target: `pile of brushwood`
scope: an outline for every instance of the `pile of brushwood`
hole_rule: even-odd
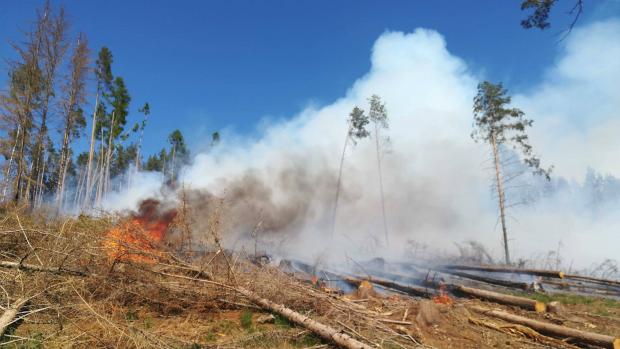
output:
[[[402,292],[376,292],[369,281],[359,281],[359,290],[347,295],[331,291],[294,273],[287,273],[280,268],[251,262],[247,255],[225,252],[216,231],[210,231],[201,255],[190,257],[176,246],[151,241],[137,229],[109,234],[117,227],[129,227],[127,218],[116,216],[51,218],[5,207],[0,217],[0,346],[12,348],[66,347],[145,348],[413,348],[484,348],[512,346],[526,348],[569,348],[592,345],[617,348],[620,342],[610,335],[620,335],[620,317],[614,310],[604,315],[573,312],[568,304],[561,313],[548,314],[475,299],[457,299],[452,302],[436,302]],[[581,331],[600,332],[601,343],[584,343],[561,337],[511,321],[510,315]]]

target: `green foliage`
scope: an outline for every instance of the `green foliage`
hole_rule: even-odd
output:
[[[588,311],[605,316],[620,316],[620,301],[608,298],[596,297],[582,295],[576,294],[556,293],[551,294],[547,293],[537,293],[515,292],[515,295],[525,297],[546,303],[557,301],[562,304],[571,305],[583,305],[588,307]]]
[[[164,159],[162,159],[161,154],[160,152],[160,156],[154,155],[150,155],[147,159],[147,160],[143,166],[144,170],[154,172],[162,172],[163,170],[163,163]],[[165,157],[165,150],[162,150],[162,151]]]
[[[176,128],[168,137],[168,141],[171,147],[171,152],[170,157],[175,159],[176,162],[180,164],[185,164],[187,161],[189,156],[189,152],[184,141],[184,138],[181,132]]]
[[[471,136],[476,142],[482,141],[489,143],[495,142],[499,145],[501,144],[510,143],[516,151],[518,148],[522,153],[525,164],[532,168],[535,174],[542,175],[549,181],[552,167],[545,169],[541,168],[540,159],[533,155],[532,148],[525,130],[533,124],[533,120],[527,119],[524,114],[520,109],[507,107],[511,102],[511,97],[507,95],[507,90],[503,88],[502,83],[494,84],[487,81],[478,84],[478,93],[475,97],[473,110],[474,114],[474,129]]]
[[[113,160],[110,167],[110,173],[112,177],[117,176],[124,173],[128,170],[130,165],[134,164],[137,153],[137,144],[130,144],[129,146],[125,147],[119,144],[120,145],[115,146],[115,155],[112,160]]]
[[[160,151],[158,155],[150,155],[143,166],[146,171],[162,172],[169,180],[176,180],[180,169],[189,162],[190,153],[185,143],[182,133],[177,129],[172,132],[168,137],[170,147],[167,151],[165,148]]]
[[[99,57],[96,62],[97,66],[96,71],[98,86],[104,98],[99,105],[97,112],[96,138],[107,144],[111,136],[113,144],[119,137],[123,140],[127,139],[127,135],[123,133],[127,122],[128,110],[131,97],[122,77],[114,77],[112,73],[112,53],[107,47],[103,47],[99,53]],[[107,111],[108,107],[112,108],[110,112]]]
[[[252,319],[253,313],[249,310],[246,309],[240,313],[240,323],[241,327],[247,330],[251,330],[253,326]]]
[[[535,11],[525,19],[520,22],[522,26],[527,29],[533,28],[537,28],[542,30],[546,29],[551,26],[548,20],[551,10],[556,3],[557,0],[524,0],[521,4],[521,10],[528,10],[532,9]]]
[[[356,106],[353,109],[349,115],[348,121],[349,127],[348,136],[355,145],[356,141],[361,139],[366,138],[370,135],[366,128],[369,123],[369,118],[365,115],[365,111]]]
[[[620,302],[616,300],[607,298],[594,297],[576,294],[556,293],[552,294],[546,293],[529,293],[521,292],[520,295],[543,302],[548,303],[553,301],[557,301],[563,304],[574,305],[591,305],[600,304],[606,307],[616,308],[620,308]]]
[[[274,324],[277,326],[281,327],[288,328],[292,327],[292,324],[284,317],[278,314],[273,315],[275,316]]]
[[[308,335],[304,335],[296,344],[296,347],[303,348],[313,347],[321,344],[323,342],[313,334],[306,334]]]
[[[389,127],[387,112],[385,105],[381,100],[381,98],[377,95],[372,95],[368,100],[370,105],[370,109],[368,117],[369,117],[370,121],[374,122],[378,127],[386,129]]]
[[[113,81],[112,67],[113,57],[112,52],[105,46],[101,48],[98,54],[98,58],[96,61],[96,68],[95,72],[97,79],[98,84],[98,88],[103,91],[111,89],[112,79]]]
[[[150,113],[150,106],[148,102],[146,102],[143,106],[143,107],[138,110],[140,112],[144,114],[145,115],[149,115]]]

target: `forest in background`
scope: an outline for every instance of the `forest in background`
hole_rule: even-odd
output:
[[[108,193],[130,185],[136,172],[141,170],[160,172],[168,182],[177,180],[180,167],[189,161],[190,154],[181,131],[173,130],[168,136],[166,146],[157,153],[146,156],[141,148],[151,109],[147,101],[135,110],[131,109],[132,99],[128,85],[122,76],[116,75],[113,68],[114,58],[112,50],[104,46],[95,51],[90,47],[85,32],[74,35],[65,9],[61,6],[56,8],[47,1],[37,12],[35,20],[24,33],[22,41],[9,43],[15,51],[17,58],[6,62],[8,77],[7,86],[0,87],[0,151],[4,159],[0,187],[1,200],[37,208],[48,202],[59,210],[69,207],[86,209],[98,206]],[[89,148],[83,150],[76,144],[84,136]],[[219,135],[216,131],[213,135],[213,142],[217,143]]]

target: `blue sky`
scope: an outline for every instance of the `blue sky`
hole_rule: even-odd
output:
[[[113,73],[125,79],[132,95],[131,116],[135,121],[141,117],[136,110],[147,100],[151,106],[151,121],[146,131],[145,150],[152,153],[162,146],[168,133],[175,128],[181,129],[191,144],[205,143],[213,131],[230,128],[241,134],[252,134],[263,118],[289,118],[311,103],[321,105],[330,103],[342,96],[355,80],[364,75],[370,67],[370,51],[375,40],[387,30],[410,32],[419,26],[434,29],[444,35],[451,53],[464,59],[470,69],[487,79],[502,81],[515,92],[539,82],[544,71],[553,65],[559,47],[557,43],[561,30],[566,28],[572,18],[565,13],[570,7],[569,1],[561,1],[552,18],[553,27],[545,32],[522,29],[518,22],[524,17],[517,0],[442,1],[163,1],[89,1],[66,0],[51,2],[65,5],[72,22],[72,30],[87,33],[93,54],[102,46],[110,47],[114,55]],[[35,10],[43,1],[20,0],[16,1],[1,0],[0,5],[0,57],[10,59],[14,55],[7,41],[21,40],[20,28],[26,28],[33,19]],[[581,24],[619,13],[619,1],[587,1]],[[0,83],[4,89],[6,81],[6,64],[0,70]]]

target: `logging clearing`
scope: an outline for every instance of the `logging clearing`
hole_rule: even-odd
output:
[[[275,263],[267,259],[257,264],[251,255],[222,251],[216,227],[201,255],[187,261],[187,251],[171,250],[148,229],[162,228],[150,222],[142,223],[151,207],[130,217],[80,218],[64,218],[43,222],[18,210],[6,211],[0,226],[0,243],[3,252],[0,267],[3,287],[1,323],[4,343],[58,345],[68,340],[78,347],[169,347],[173,346],[228,347],[249,347],[313,346],[352,348],[397,347],[410,348],[442,348],[447,343],[501,343],[512,342],[523,348],[538,348],[540,344],[561,348],[583,343],[616,349],[620,327],[620,303],[609,300],[606,313],[589,313],[586,305],[563,303],[561,312],[526,294],[516,296],[488,283],[480,282],[479,288],[457,284],[456,279],[417,279],[418,284],[388,279],[377,270],[353,277],[324,270],[320,267],[294,261]],[[164,230],[174,231],[185,226],[181,221],[170,221],[171,213],[159,210],[150,220],[168,219]],[[258,321],[262,313],[275,314],[275,322]],[[505,331],[506,322],[529,330]],[[44,338],[32,337],[33,332],[46,333]],[[419,271],[410,275],[413,281],[420,276]],[[383,262],[385,268],[391,268],[390,262]]]
[[[549,16],[563,6],[570,15],[565,35],[533,38],[524,30],[510,30],[501,16],[508,2],[454,2],[442,7],[430,2],[285,2],[192,2],[190,6],[173,3],[106,1],[63,4],[63,0],[7,1],[0,6],[0,256],[0,349],[78,348],[185,349],[440,349],[447,348],[620,349],[620,265],[617,259],[620,200],[618,101],[620,14],[614,6],[593,1],[520,0],[523,28],[544,30],[566,17]]]

